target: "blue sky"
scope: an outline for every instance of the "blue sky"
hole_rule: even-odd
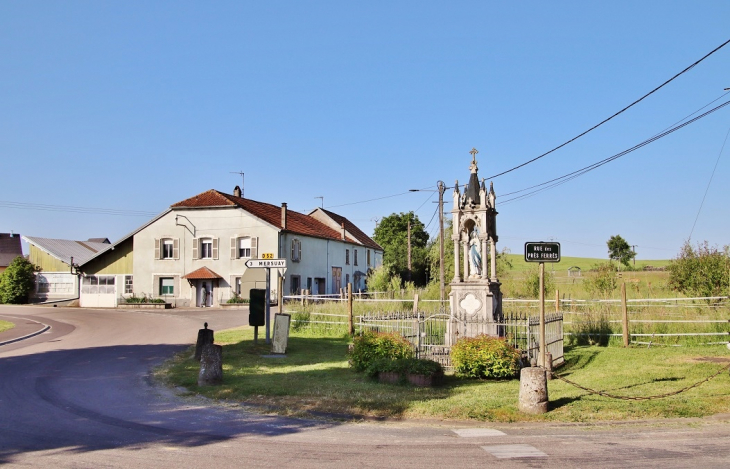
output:
[[[436,194],[407,190],[468,181],[471,147],[477,147],[480,177],[489,177],[535,157],[573,137],[637,99],[729,39],[730,1],[508,2],[322,2],[318,1],[258,2],[77,2],[1,1],[0,6],[0,175],[0,231],[55,238],[121,237],[151,218],[131,211],[158,213],[173,203],[212,188],[230,193],[245,171],[244,196],[306,212],[320,204],[351,219],[369,234],[382,216],[414,210],[432,235],[437,233]],[[730,126],[730,105],[668,136],[566,184],[508,204],[502,195],[560,176],[634,146],[719,98],[714,106],[729,100],[730,44],[647,99],[586,136],[528,166],[493,179],[498,202],[500,246],[522,254],[524,241],[560,240],[563,256],[605,257],[607,238],[618,233],[636,247],[639,259],[673,258],[690,234],[716,161],[718,165],[691,240],[730,245],[727,184],[730,179],[730,147],[720,152]],[[118,210],[121,216],[90,210],[35,210],[40,204]]]

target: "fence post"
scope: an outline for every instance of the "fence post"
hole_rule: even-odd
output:
[[[629,347],[629,325],[627,308],[626,289],[625,281],[621,286],[621,299],[623,319],[623,339],[624,347]]]
[[[348,282],[347,287],[348,302],[349,322],[349,332],[350,336],[354,336],[353,310],[353,305],[352,284]]]
[[[413,308],[413,312],[415,315],[418,311],[419,296],[418,293],[415,293],[414,295]]]

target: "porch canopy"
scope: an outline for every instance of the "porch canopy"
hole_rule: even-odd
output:
[[[183,276],[184,279],[191,280],[203,280],[222,279],[222,277],[207,267],[202,267],[198,269]]]

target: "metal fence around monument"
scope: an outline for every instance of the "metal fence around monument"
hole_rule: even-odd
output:
[[[438,362],[448,369],[452,367],[449,353],[451,344],[455,343],[460,337],[464,337],[464,331],[475,330],[488,326],[495,326],[508,343],[522,351],[524,357],[528,360],[537,359],[539,351],[539,318],[519,315],[506,315],[502,321],[496,322],[475,318],[464,320],[453,318],[447,312],[432,313],[420,312],[399,312],[358,315],[355,325],[360,332],[367,330],[382,332],[398,333],[413,344],[417,357],[430,359]],[[546,347],[548,352],[552,354],[554,366],[558,366],[564,363],[563,346],[563,320],[562,313],[546,314]]]

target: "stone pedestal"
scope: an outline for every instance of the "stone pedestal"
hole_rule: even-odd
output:
[[[452,283],[450,298],[451,316],[447,326],[446,345],[453,345],[460,337],[474,337],[481,334],[493,336],[503,336],[503,327],[497,323],[502,321],[501,306],[501,294],[498,283],[484,280]]]
[[[202,351],[200,363],[200,370],[198,380],[198,386],[215,385],[221,384],[223,379],[222,364],[222,346],[213,344],[207,344],[202,347]]]
[[[542,368],[538,367],[530,367],[521,369],[520,378],[520,385],[518,409],[522,412],[533,414],[540,414],[548,412],[548,395],[546,371]]]

